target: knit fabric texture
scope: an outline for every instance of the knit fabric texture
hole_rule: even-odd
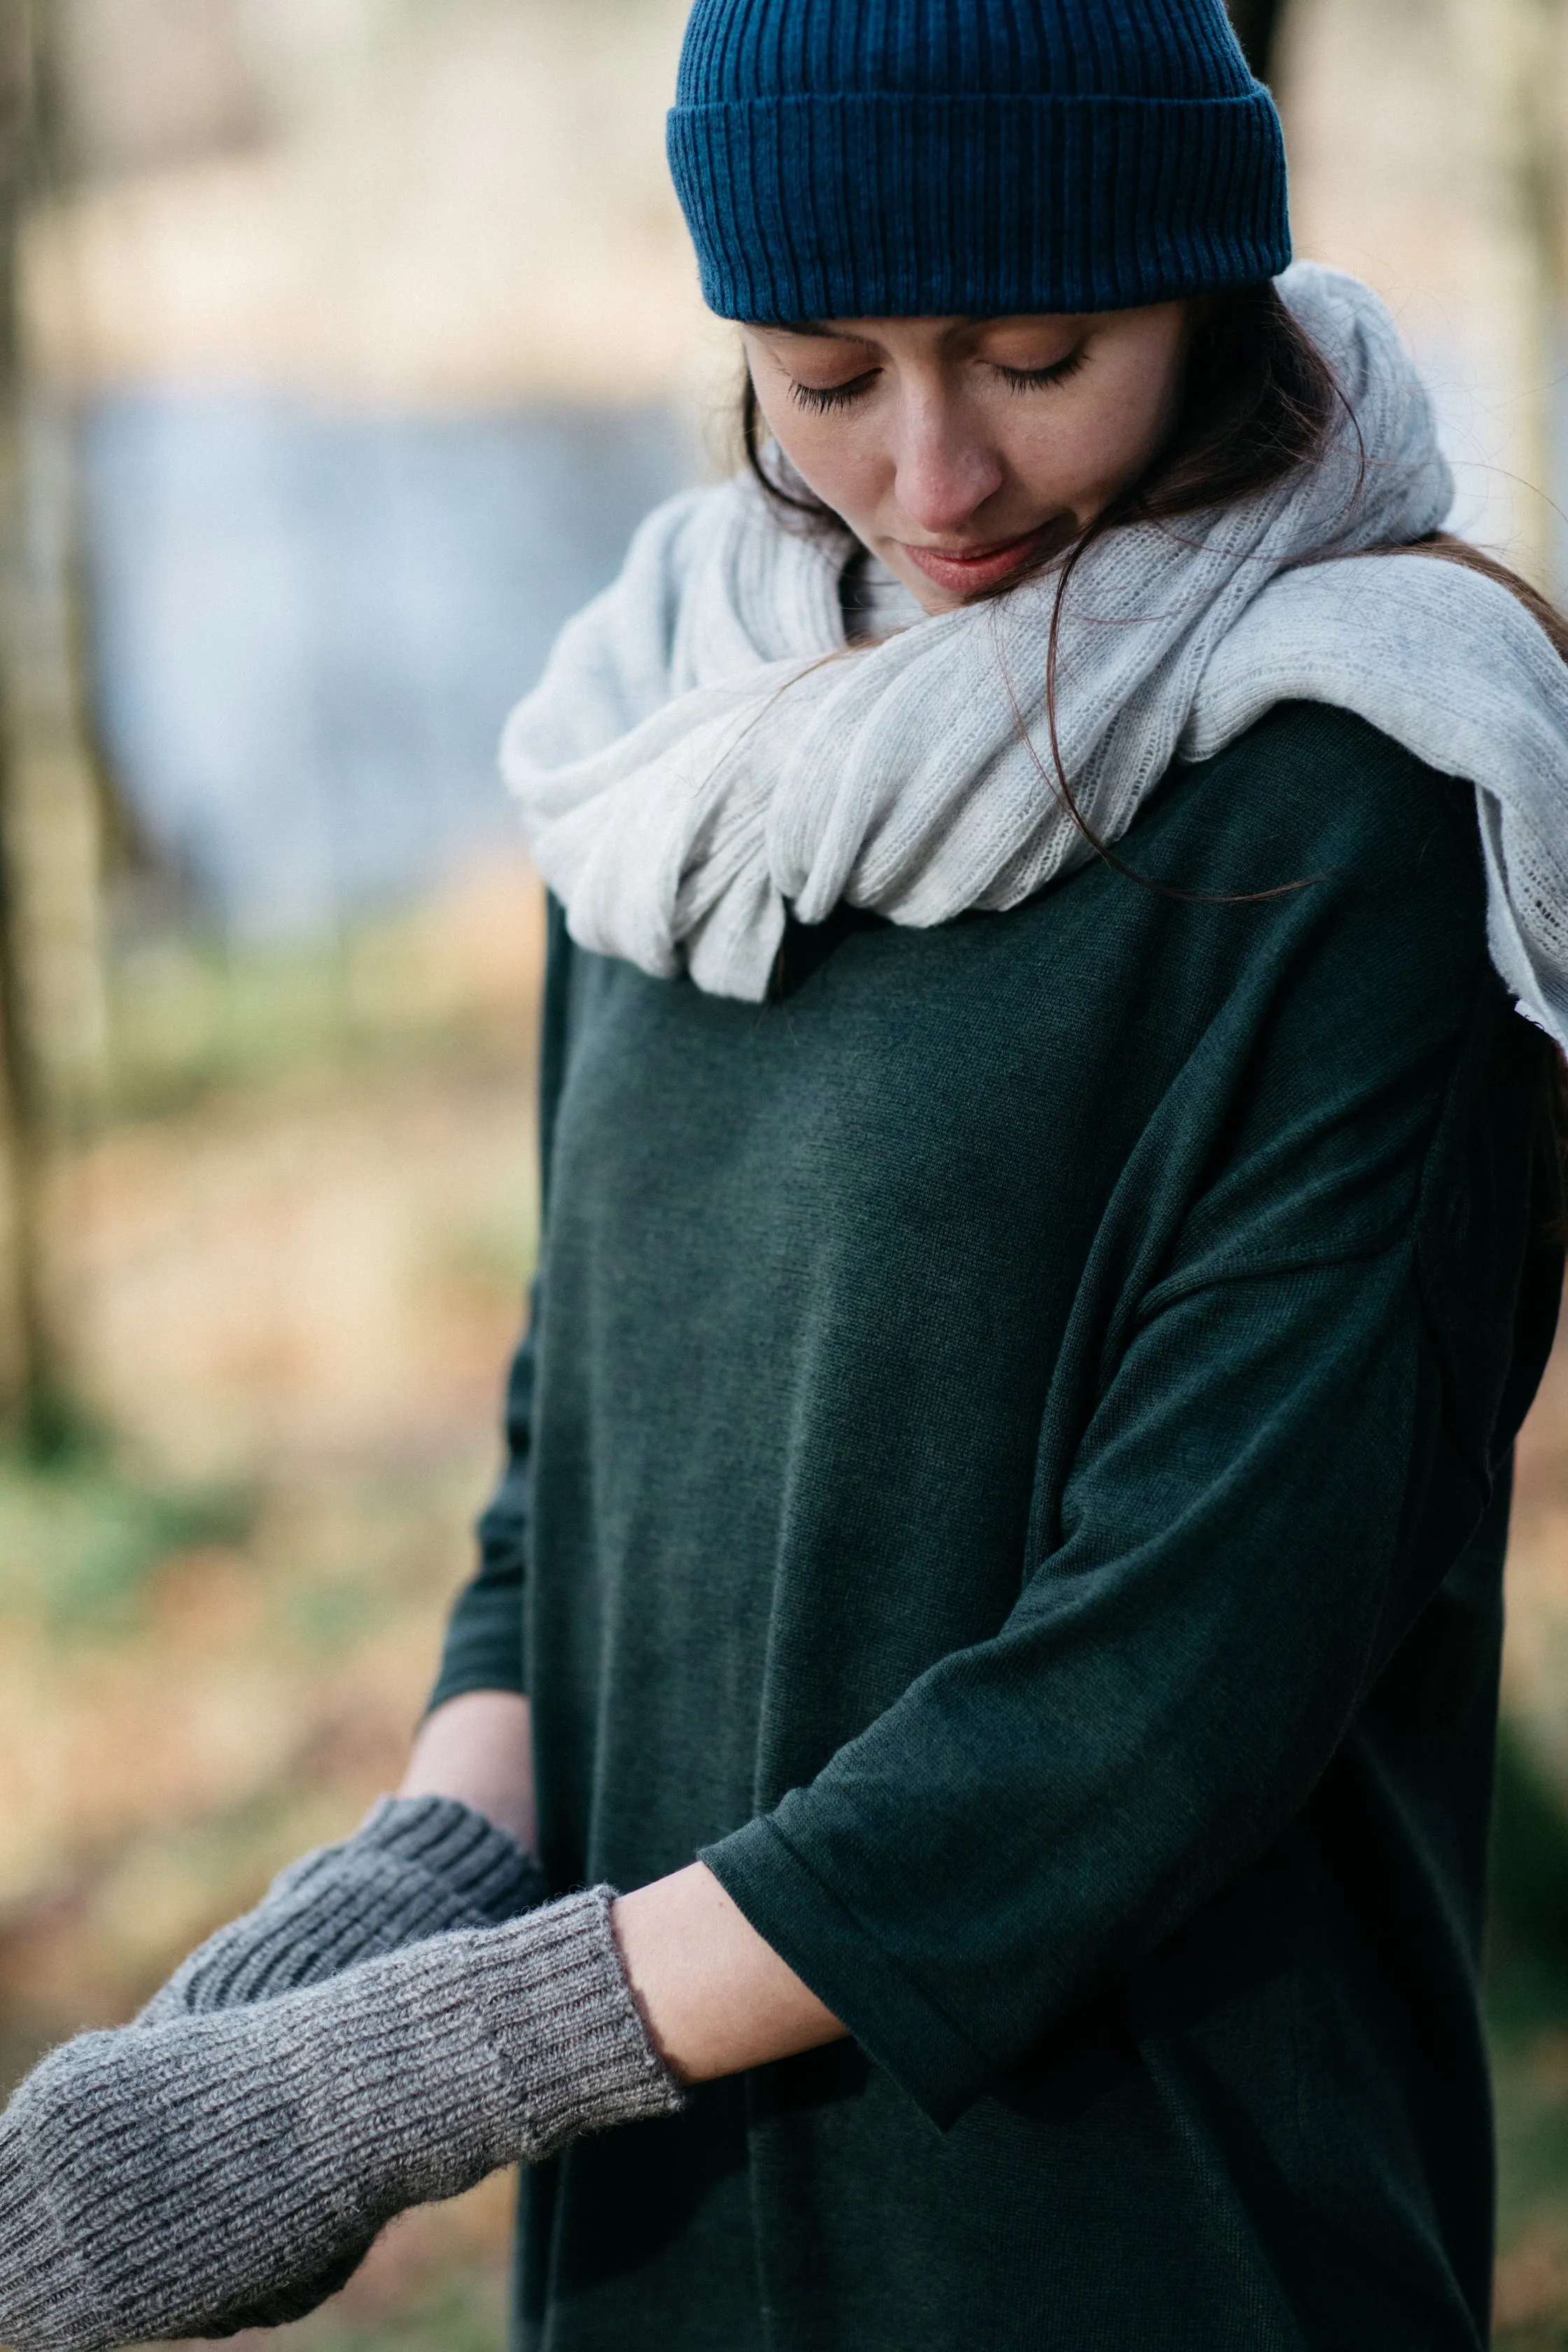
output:
[[[759,323],[847,317],[1101,310],[1131,307],[1260,282],[1289,261],[1284,147],[1274,103],[1247,68],[1220,0],[697,0],[688,26],[667,137],[671,172],[697,249],[705,299],[719,316]]]
[[[1059,583],[1048,572],[993,601],[940,614],[847,657],[840,583],[854,543],[847,534],[786,530],[748,478],[669,501],[641,527],[620,581],[565,627],[539,685],[510,718],[501,751],[535,859],[580,945],[667,978],[684,970],[704,992],[760,1002],[773,975],[788,915],[816,926],[844,903],[916,929],[1016,907],[1124,835],[1177,759],[1202,762],[1240,738],[1277,702],[1320,701],[1355,712],[1436,771],[1474,785],[1486,862],[1492,957],[1524,1012],[1568,1045],[1568,674],[1542,627],[1502,584],[1424,555],[1364,551],[1418,540],[1443,522],[1453,494],[1427,394],[1384,304],[1353,278],[1301,262],[1279,280],[1284,299],[1328,357],[1353,410],[1319,459],[1250,498],[1167,525],[1129,523],[1089,547],[1065,596],[1052,710],[1045,657]],[[1088,831],[1054,786],[1054,742]]]
[[[505,2163],[539,2161],[584,2133],[679,2109],[683,2096],[649,2041],[625,1977],[610,1921],[611,1888],[600,1885],[500,1927],[437,1936],[314,1985],[239,2009],[78,2037],[42,2061],[0,2117],[0,2341],[20,2352],[92,2352],[130,2341],[223,2333],[299,2315],[300,2283],[313,2302],[324,2277],[403,2208],[458,2194]]]
[[[220,1929],[190,1956],[140,2014],[142,2025],[253,2002],[331,1978],[351,1965],[437,1933],[499,1923],[540,1905],[549,1891],[538,1865],[485,1817],[453,1799],[429,1795],[413,1800],[382,1799],[350,1839],[309,1853],[279,1874],[257,1907]]]

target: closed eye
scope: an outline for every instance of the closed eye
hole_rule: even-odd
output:
[[[1080,345],[1059,361],[1045,368],[1024,370],[995,363],[996,372],[1011,390],[1024,393],[1065,382],[1079,372],[1085,360],[1085,348]]]
[[[791,386],[791,397],[796,405],[820,414],[848,405],[860,397],[873,383],[880,371],[873,369],[841,384],[826,387],[815,387],[795,381]]]

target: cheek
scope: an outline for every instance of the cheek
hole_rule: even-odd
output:
[[[812,490],[848,522],[875,504],[879,494],[880,470],[868,436],[847,428],[846,419],[837,415],[815,415],[801,410],[785,397],[782,402],[761,399],[763,416],[774,439]]]
[[[1167,333],[1120,352],[1108,379],[1100,425],[1106,465],[1126,481],[1152,459],[1174,421],[1182,372],[1182,351],[1179,330],[1173,323]]]
[[[1165,433],[1171,403],[1165,371],[1137,368],[1104,373],[1051,415],[1042,413],[1020,422],[1013,446],[1017,472],[1042,501],[1058,500],[1086,517],[1132,480],[1153,457]]]

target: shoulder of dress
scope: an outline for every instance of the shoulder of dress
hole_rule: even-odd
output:
[[[1471,876],[1479,868],[1480,846],[1473,786],[1426,765],[1415,751],[1354,711],[1325,701],[1293,699],[1277,701],[1229,744],[1187,772],[1222,794],[1230,821],[1265,836],[1288,835],[1335,865],[1407,866],[1417,861],[1430,863],[1435,848],[1446,844],[1457,866]],[[1205,790],[1210,821],[1215,801]]]

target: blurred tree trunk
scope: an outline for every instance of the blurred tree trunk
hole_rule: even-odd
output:
[[[1228,13],[1254,75],[1267,83],[1272,79],[1277,37],[1284,11],[1283,0],[1227,0]]]
[[[1563,302],[1561,134],[1558,122],[1564,0],[1447,0],[1462,142],[1452,166],[1463,175],[1476,257],[1468,303],[1503,391],[1499,467],[1511,490],[1512,522],[1502,553],[1543,589],[1553,586],[1556,474],[1554,394]]]
[[[100,950],[98,794],[79,722],[72,592],[69,421],[27,393],[17,297],[19,237],[25,207],[38,182],[36,40],[47,11],[25,0],[0,0],[0,1430],[38,1442],[58,1433],[68,1381],[67,1320],[44,1243],[45,1189],[56,1147],[79,1129],[98,1092],[105,1052]]]
[[[30,1418],[37,1382],[47,1379],[46,1338],[38,1277],[41,1160],[37,1087],[24,1033],[17,880],[12,851],[15,828],[4,740],[8,711],[0,701],[0,1169],[5,1194],[0,1212],[0,1429],[14,1429]],[[10,575],[18,499],[16,423],[18,341],[16,293],[17,234],[28,160],[31,79],[30,30],[26,0],[0,0],[0,585]],[[0,698],[6,681],[0,669]]]

